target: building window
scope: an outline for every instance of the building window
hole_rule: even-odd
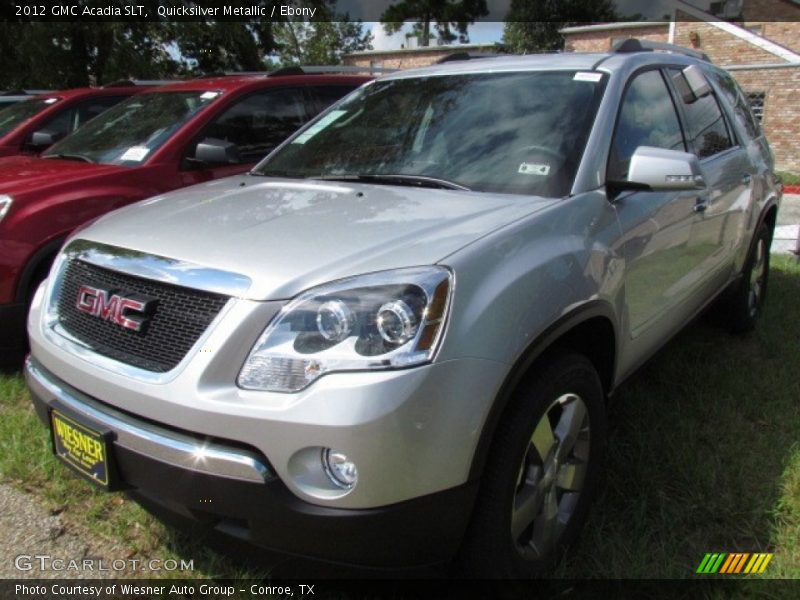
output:
[[[752,111],[759,123],[763,122],[763,118],[766,92],[748,92],[746,95]]]

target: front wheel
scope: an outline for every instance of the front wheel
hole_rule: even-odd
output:
[[[521,578],[539,575],[551,568],[567,546],[574,540],[585,520],[601,467],[606,425],[603,389],[593,365],[585,357],[575,354],[561,354],[538,368],[520,388],[498,426],[488,460],[474,514],[462,551],[462,562],[466,574],[486,577]]]

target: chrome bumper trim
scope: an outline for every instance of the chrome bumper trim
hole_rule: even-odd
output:
[[[48,405],[54,400],[77,414],[82,415],[99,425],[109,428],[116,434],[115,444],[136,453],[179,467],[211,475],[262,483],[271,477],[270,469],[253,453],[212,443],[203,443],[192,437],[163,429],[134,419],[109,407],[101,405],[96,401],[58,380],[44,369],[35,359],[28,357],[25,364],[25,378],[33,394]]]

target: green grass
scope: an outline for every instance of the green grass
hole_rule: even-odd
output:
[[[161,577],[221,577],[237,579],[260,578],[262,574],[247,569],[193,541],[188,537],[162,524],[121,493],[103,493],[69,472],[52,455],[48,432],[36,416],[21,377],[17,375],[0,374],[0,437],[3,441],[0,456],[0,480],[37,497],[45,509],[60,514],[73,531],[89,533],[111,542],[121,542],[127,550],[127,558],[148,558],[194,560],[194,571],[160,571],[156,573],[142,573],[143,576],[157,575]]]
[[[744,337],[730,336],[711,314],[686,329],[618,391],[609,408],[610,435],[608,441],[607,476],[575,554],[561,568],[560,573],[588,577],[676,578],[692,576],[705,552],[775,552],[775,556],[764,575],[774,577],[800,577],[800,335],[800,267],[794,259],[774,256],[767,308],[755,333]]]
[[[800,266],[790,257],[773,257],[770,297],[757,331],[745,337],[730,336],[712,314],[691,325],[620,389],[610,404],[607,474],[579,544],[555,574],[569,577],[636,578],[691,578],[705,552],[775,552],[775,557],[762,577],[800,578],[800,305]],[[0,461],[0,479],[37,496],[50,509],[64,509],[64,517],[71,525],[123,543],[139,556],[196,559],[194,576],[247,577],[254,574],[160,524],[133,503],[116,494],[101,494],[66,472],[51,456],[47,432],[35,417],[19,375],[0,376],[0,435],[4,441]]]
[[[776,173],[781,179],[784,184],[789,185],[800,185],[800,174],[795,173],[778,171]]]

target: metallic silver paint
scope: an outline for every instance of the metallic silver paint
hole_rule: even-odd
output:
[[[684,56],[653,52],[621,55],[573,54],[483,59],[395,73],[387,78],[542,69],[593,69],[607,75],[606,91],[569,197],[557,199],[361,184],[348,185],[239,176],[185,189],[110,214],[78,233],[78,238],[241,275],[252,281],[246,292],[233,298],[201,342],[166,379],[151,379],[83,352],[52,333],[45,300],[58,285],[58,264],[46,294],[37,294],[29,319],[32,354],[43,366],[73,388],[127,412],[205,435],[234,437],[264,453],[279,476],[298,497],[316,504],[356,509],[387,505],[465,483],[493,403],[516,362],[557,320],[599,303],[613,317],[617,351],[612,388],[661,346],[741,272],[756,227],[766,207],[777,202],[780,195],[772,179],[772,159],[763,138],[739,145],[699,163],[709,191],[627,192],[611,200],[605,193],[605,169],[618,110],[628,80],[639,70],[667,65],[682,68],[696,62]],[[287,300],[318,284],[371,272],[434,264],[450,267],[457,281],[440,349],[432,364],[401,370],[328,374],[295,395],[237,389],[235,379],[254,342]],[[358,464],[359,483],[347,494],[326,489],[321,481],[300,476],[323,446],[341,450]],[[703,212],[694,209],[701,201],[709,204]]]

